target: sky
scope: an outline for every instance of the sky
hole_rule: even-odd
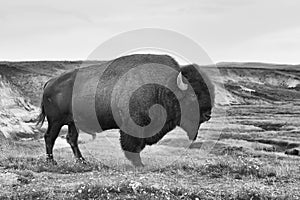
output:
[[[215,63],[226,61],[300,64],[300,1],[296,0],[132,0],[128,1],[104,0],[91,1],[61,0],[42,1],[38,0],[16,1],[0,0],[0,60],[12,61],[31,60],[85,60],[93,50],[103,42],[120,33],[141,28],[158,28],[172,30],[189,37],[201,46]]]

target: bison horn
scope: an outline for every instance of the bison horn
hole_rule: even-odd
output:
[[[177,78],[177,83],[178,87],[182,90],[187,90],[188,86],[188,85],[183,82],[182,77],[182,73],[180,72]]]

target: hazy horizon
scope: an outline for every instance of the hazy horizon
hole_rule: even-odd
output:
[[[94,62],[109,61],[107,60],[74,60],[70,60],[60,59],[62,60],[54,59],[50,59],[46,60],[40,59],[42,60],[0,60],[0,63],[4,63],[6,62],[10,63],[27,62],[83,62],[81,61],[88,62]],[[283,63],[269,62],[251,61],[221,61],[213,63],[216,64],[231,63],[240,64],[256,64],[275,65],[287,65],[296,66],[300,66],[300,63],[291,64],[289,63]],[[179,61],[179,64],[184,65],[188,63],[180,63]],[[191,63],[194,64],[198,64],[196,63]],[[208,65],[210,65],[211,64],[206,64]],[[205,64],[203,65],[204,67],[205,65]],[[201,67],[201,64],[200,65]]]
[[[187,2],[176,0],[153,1],[135,0],[130,3],[115,0],[111,1],[104,0],[100,2],[96,1],[67,1],[61,2],[57,0],[45,1],[30,0],[25,2],[19,1],[0,1],[0,24],[1,28],[0,37],[0,61],[45,61],[50,60],[64,61],[85,60],[92,51],[103,42],[120,33],[141,28],[149,27],[173,30],[190,38],[202,46],[214,63],[227,62],[255,62],[281,64],[300,64],[300,23],[299,19],[300,1],[243,0],[191,0]]]

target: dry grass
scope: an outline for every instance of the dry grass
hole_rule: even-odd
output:
[[[83,154],[88,161],[87,165],[76,163],[70,147],[55,150],[54,154],[58,165],[49,165],[44,160],[44,143],[40,141],[29,141],[17,142],[1,141],[0,168],[0,199],[133,199],[238,199],[242,200],[251,199],[300,199],[300,158],[296,156],[286,156],[281,148],[274,148],[274,151],[268,151],[266,147],[273,149],[271,144],[265,144],[258,142],[252,142],[248,139],[276,137],[278,141],[284,137],[287,142],[297,137],[291,129],[291,136],[286,131],[283,136],[276,132],[258,130],[252,126],[229,124],[215,145],[206,155],[198,148],[202,145],[211,143],[211,139],[207,139],[207,135],[216,135],[223,127],[212,120],[212,130],[208,130],[199,136],[199,140],[189,150],[185,134],[179,130],[169,134],[160,144],[145,149],[141,155],[146,167],[136,169],[125,159],[119,145],[118,135],[116,131],[109,131],[97,136],[96,140],[90,142],[90,136],[85,140],[82,134],[83,139],[80,145]]]
[[[98,160],[92,157],[87,156],[89,164],[85,165],[76,163],[70,156],[71,152],[66,149],[60,149],[57,157],[58,165],[55,166],[46,164],[41,156],[26,155],[2,157],[0,161],[1,173],[12,173],[18,176],[17,182],[14,185],[4,186],[0,198],[34,199],[37,198],[43,199],[50,198],[81,199],[160,199],[276,199],[293,199],[300,196],[300,192],[298,186],[300,178],[299,160],[295,160],[283,159],[273,160],[262,157],[258,158],[245,154],[244,156],[232,154],[230,155],[210,155],[206,158],[197,158],[197,156],[193,156],[196,150],[191,150],[192,155],[187,156],[169,165],[165,165],[162,163],[157,163],[142,169],[137,169],[121,163],[113,167],[104,165],[98,162]]]

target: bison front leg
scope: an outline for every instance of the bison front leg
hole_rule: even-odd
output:
[[[133,136],[127,134],[121,130],[120,131],[120,140],[121,146],[124,152],[125,156],[134,166],[139,167],[143,167],[144,165],[141,160],[140,153],[144,148],[145,146],[144,139],[142,138],[133,137]]]
[[[68,133],[66,138],[68,143],[69,143],[71,147],[75,157],[76,157],[77,161],[81,163],[85,163],[85,159],[83,158],[78,146],[78,131],[74,123],[75,122],[72,122],[68,124]]]
[[[46,161],[49,163],[53,164],[57,164],[53,157],[53,147],[56,139],[59,133],[62,126],[60,123],[57,123],[49,122],[48,128],[44,136],[46,147]]]

